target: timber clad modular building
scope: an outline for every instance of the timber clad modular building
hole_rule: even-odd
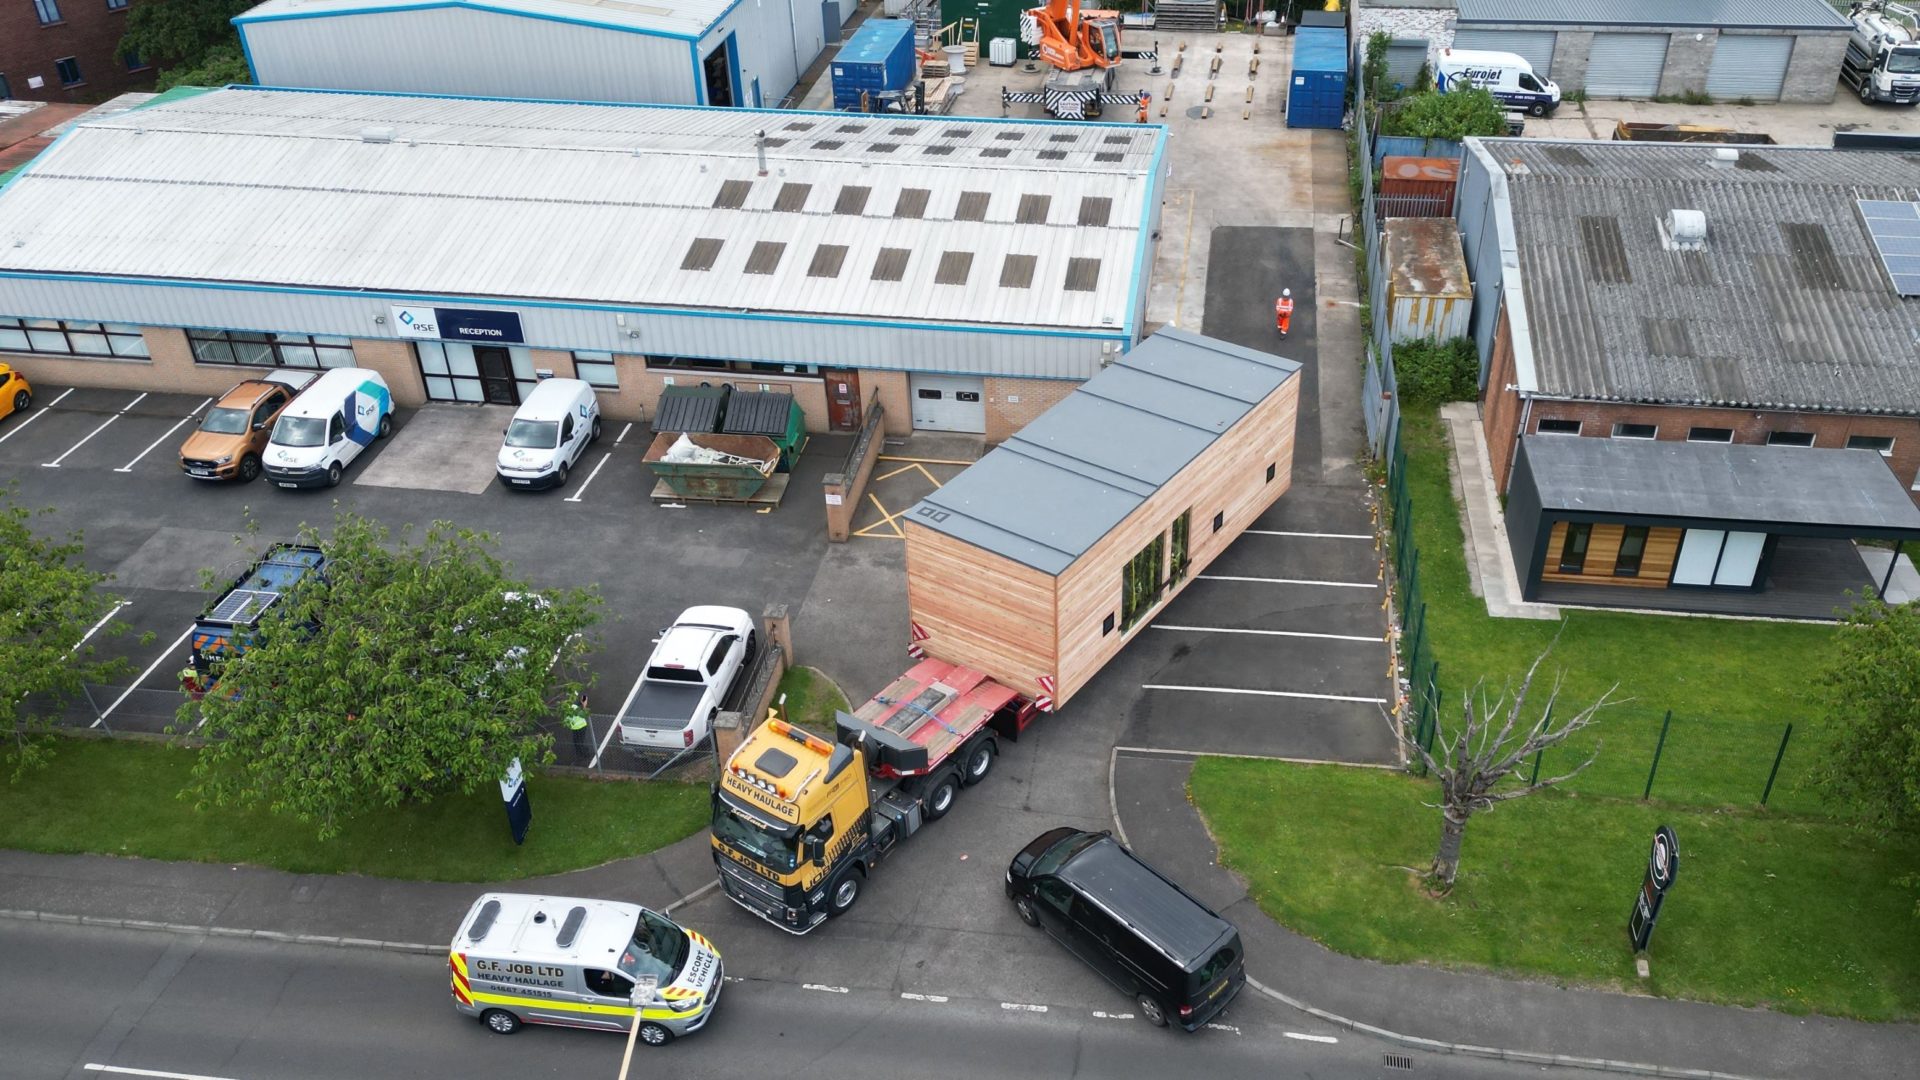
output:
[[[779,106],[826,44],[839,41],[839,23],[853,13],[853,0],[651,0],[643,4],[617,0],[269,0],[233,19],[255,83],[267,86],[563,100],[761,107]]]
[[[879,396],[895,433],[916,427],[1004,436],[1138,340],[1158,219],[1163,127],[457,99],[233,88],[80,125],[0,191],[0,356],[45,383],[218,393],[245,367],[366,365],[382,372],[402,406],[433,400],[516,404],[543,373],[588,379],[611,417],[650,415],[664,385],[708,382],[794,393],[812,430],[859,427],[866,403]]]
[[[1637,605],[1650,602],[1640,587],[1782,592],[1780,614],[1831,614],[1830,601],[1787,602],[1788,580],[1812,581],[1823,559],[1864,575],[1845,537],[1903,540],[1920,519],[1886,507],[1889,489],[1920,500],[1920,179],[1911,155],[1872,151],[1469,139],[1459,188],[1458,219],[1476,294],[1472,327],[1483,362],[1482,414],[1496,487],[1508,496],[1508,526],[1526,596],[1553,602],[1597,602],[1595,588]],[[1672,603],[1723,611],[1704,593]]]
[[[910,510],[905,521],[909,604],[918,646],[937,658],[984,670],[1048,707],[1066,703],[1158,611],[1290,487],[1301,365],[1281,358],[1170,328],[1161,330]]]

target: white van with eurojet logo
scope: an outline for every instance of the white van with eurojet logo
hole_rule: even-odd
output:
[[[527,1022],[626,1033],[638,1022],[637,1039],[655,1047],[702,1029],[710,1019],[725,981],[719,952],[707,938],[639,905],[604,900],[510,893],[488,893],[476,900],[462,921],[450,946],[449,964],[454,1008],[500,1034],[512,1034]]]
[[[279,414],[263,454],[265,473],[269,481],[282,489],[338,485],[344,469],[378,438],[389,436],[392,428],[392,400],[387,384],[378,372],[363,368],[337,368],[328,370],[305,389]]]
[[[539,382],[513,415],[497,458],[497,471],[503,483],[510,487],[532,489],[563,486],[571,469],[576,468],[590,444],[598,440],[601,432],[601,414],[595,391],[589,383],[579,379],[550,378]]]
[[[1535,74],[1527,59],[1510,52],[1442,49],[1435,71],[1436,89],[1442,92],[1476,86],[1487,90],[1508,109],[1520,109],[1535,117],[1549,116],[1561,103],[1561,92],[1556,84]]]

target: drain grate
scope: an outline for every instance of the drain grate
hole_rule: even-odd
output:
[[[1413,1061],[1410,1056],[1390,1053],[1384,1053],[1383,1058],[1383,1063],[1386,1068],[1409,1071],[1413,1069]]]

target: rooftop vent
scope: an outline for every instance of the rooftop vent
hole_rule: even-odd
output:
[[[1708,161],[1709,166],[1722,169],[1734,167],[1740,159],[1739,150],[1729,147],[1720,147],[1711,151]]]
[[[1707,222],[1703,211],[1688,209],[1671,209],[1661,218],[1658,227],[1663,248],[1670,251],[1698,251],[1704,248],[1707,236]]]
[[[361,129],[359,134],[362,142],[384,144],[393,142],[395,135],[394,128],[387,126],[369,126]]]

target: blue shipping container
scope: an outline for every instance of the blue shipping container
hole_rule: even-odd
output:
[[[911,82],[917,70],[912,21],[903,19],[878,19],[865,22],[830,63],[835,109],[859,109],[862,91],[873,95],[903,91]]]
[[[1286,120],[1289,127],[1341,128],[1344,116],[1348,53],[1344,28],[1302,26],[1294,36],[1293,65],[1288,97]]]

